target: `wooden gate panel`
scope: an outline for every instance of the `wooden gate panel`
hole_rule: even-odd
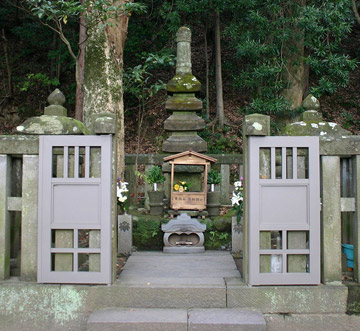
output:
[[[111,136],[40,136],[39,166],[39,203],[38,282],[45,283],[111,283],[111,159],[112,155],[111,146],[112,140]]]
[[[275,285],[320,284],[320,211],[319,144],[318,137],[249,137],[249,283],[253,285]]]

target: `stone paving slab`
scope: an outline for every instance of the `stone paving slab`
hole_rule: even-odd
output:
[[[232,257],[229,252],[215,251],[206,251],[205,253],[183,254],[165,254],[161,252],[137,252],[130,256],[119,278],[119,282],[129,285],[144,284],[151,283],[152,285],[173,284],[197,284],[206,285],[221,284],[225,285],[224,278],[230,277],[239,278],[241,277]]]
[[[118,280],[115,284],[115,286],[119,285],[124,286],[128,286],[132,287],[134,286],[155,287],[160,286],[160,287],[165,285],[171,287],[182,287],[186,286],[207,287],[212,286],[225,288],[224,278],[220,277],[213,278],[201,277],[192,278],[186,277],[187,278],[169,277],[158,277],[150,276],[152,277],[146,276],[141,277],[139,276],[122,276],[120,283]]]
[[[111,309],[97,310],[92,313],[88,319],[87,328],[88,331],[138,331],[187,331],[187,310],[171,309],[138,309],[130,308],[128,309]]]
[[[256,311],[241,309],[230,309],[194,309],[189,311],[188,331],[266,331],[266,323],[262,314]]]
[[[301,314],[279,315],[276,314],[272,315],[264,315],[267,325],[267,331],[287,331],[291,330],[302,331],[302,330],[307,331],[360,331],[360,316],[341,314]]]
[[[266,331],[266,323],[264,318],[261,313],[255,311],[240,309],[196,309],[192,310],[178,309],[139,309],[129,308],[127,309],[113,308],[107,309],[99,309],[94,311],[90,316],[88,320],[87,327],[87,331],[105,331],[116,330],[120,331],[124,330],[129,331],[145,330],[168,331]]]

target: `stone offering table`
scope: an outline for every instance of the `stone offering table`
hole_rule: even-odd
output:
[[[200,223],[197,219],[189,217],[186,213],[182,213],[182,214],[168,223],[162,225],[162,231],[164,231],[164,244],[165,246],[163,250],[166,253],[199,253],[205,251],[204,244],[204,235],[203,233],[206,229],[206,225]]]

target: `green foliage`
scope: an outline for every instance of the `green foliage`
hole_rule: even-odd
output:
[[[223,131],[218,131],[212,132],[207,126],[203,131],[199,132],[199,136],[203,138],[207,142],[208,146],[208,154],[212,154],[233,153],[237,147],[236,136],[229,136],[231,137],[224,136],[229,129],[225,126]]]
[[[342,124],[343,127],[348,130],[354,127],[359,127],[360,123],[360,120],[356,119],[353,113],[347,112],[349,111],[345,111],[341,113],[341,117],[342,117],[344,122]]]
[[[161,250],[163,247],[163,233],[161,227],[162,222],[160,220],[146,219],[139,219],[133,221],[133,237],[134,245],[140,250],[149,250],[147,249],[156,250]]]
[[[123,86],[125,102],[129,103],[136,106],[140,106],[144,112],[146,101],[148,100],[156,93],[165,88],[166,84],[160,79],[153,79],[153,71],[161,67],[170,66],[174,65],[174,56],[170,54],[157,54],[152,53],[148,54],[143,54],[142,63],[130,68],[125,69],[123,73]]]
[[[221,173],[215,170],[216,169],[211,169],[208,174],[208,181],[207,179],[208,184],[220,184],[221,180]]]
[[[57,78],[49,78],[47,74],[41,73],[37,73],[35,74],[31,73],[29,74],[28,74],[26,79],[23,83],[23,84],[19,86],[20,91],[28,91],[28,89],[38,84],[42,84],[40,85],[44,87],[52,86],[54,87],[59,86],[60,82]]]
[[[290,111],[289,105],[282,96],[282,92],[287,83],[284,75],[290,66],[295,65],[294,56],[298,51],[302,40],[306,49],[306,55],[302,59],[318,77],[316,85],[312,89],[312,93],[318,97],[324,93],[332,93],[339,87],[347,85],[349,72],[354,69],[356,62],[341,52],[341,42],[350,31],[352,22],[351,3],[345,0],[331,1],[307,1],[305,6],[301,1],[259,0],[240,0],[229,4],[228,10],[232,10],[233,16],[230,22],[225,26],[225,34],[235,49],[237,60],[242,64],[234,67],[233,82],[239,88],[251,92],[253,99],[245,111],[249,113],[261,113],[281,115]]]
[[[80,1],[70,0],[56,0],[52,1],[36,0],[26,0],[28,1],[23,1],[40,20],[44,20],[46,22],[55,22],[56,25],[67,24],[68,19],[74,19],[78,18],[81,12],[86,13],[91,11],[92,15],[86,15],[87,23],[87,28],[91,29],[98,25],[101,21],[104,28],[107,25],[111,25],[111,19],[115,19],[122,15],[130,15],[133,13],[142,13],[146,11],[146,6],[141,3],[127,2],[121,3],[114,0],[85,0],[82,5]]]
[[[356,315],[360,315],[360,302],[353,302],[348,304],[347,313],[353,315],[351,314]]]
[[[345,87],[348,83],[349,73],[356,68],[356,61],[349,58],[349,56],[340,53],[343,38],[351,32],[351,26],[353,21],[351,5],[349,1],[337,1],[321,2],[321,8],[315,0],[313,5],[304,7],[301,18],[299,21],[299,26],[305,33],[304,43],[310,53],[305,59],[305,64],[306,62],[318,77],[318,82],[316,86],[312,87],[311,93],[318,97],[325,93],[331,94],[335,92],[338,87]]]
[[[158,183],[159,184],[164,182],[165,181],[165,177],[163,176],[161,168],[158,166],[154,166],[145,174],[143,174],[137,171],[134,173],[141,178],[143,178],[147,183],[152,184]]]
[[[229,228],[219,229],[215,221],[208,218],[205,222],[207,226],[207,228],[204,234],[205,240],[204,239],[204,244],[206,249],[219,249],[224,246],[227,246],[231,241],[231,225]],[[231,223],[231,218],[230,221]]]

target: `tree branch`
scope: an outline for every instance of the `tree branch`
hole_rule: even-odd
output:
[[[353,6],[353,10],[356,20],[358,23],[359,25],[360,23],[360,15],[357,7],[356,0],[352,0]]]

